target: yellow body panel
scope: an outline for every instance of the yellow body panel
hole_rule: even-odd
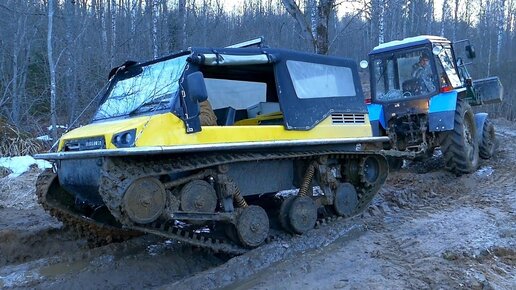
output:
[[[91,124],[73,130],[62,137],[59,146],[59,152],[63,148],[65,141],[104,135],[106,142],[106,149],[113,149],[117,148],[111,143],[113,135],[127,130],[136,129],[136,147],[157,146],[191,145],[242,142],[317,139],[372,137],[372,132],[368,117],[366,114],[364,124],[332,124],[330,116],[309,131],[286,130],[283,125],[250,125],[228,126],[203,126],[201,132],[186,134],[184,122],[172,113],[163,113],[154,115],[117,120]]]

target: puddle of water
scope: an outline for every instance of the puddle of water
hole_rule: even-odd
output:
[[[73,262],[59,263],[42,267],[40,270],[41,275],[45,276],[46,277],[56,277],[64,274],[68,274],[74,272],[78,272],[85,268],[89,265],[89,261],[81,260],[79,261]]]

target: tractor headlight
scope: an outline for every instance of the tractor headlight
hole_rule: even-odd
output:
[[[133,147],[135,142],[136,132],[136,129],[126,131],[113,135],[112,142],[115,146],[120,148],[123,147]]]

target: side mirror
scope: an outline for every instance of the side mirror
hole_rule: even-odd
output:
[[[208,96],[204,80],[203,74],[200,72],[196,72],[189,74],[186,78],[185,82],[186,97],[184,98],[185,104],[185,112],[186,117],[185,122],[186,132],[187,134],[198,132],[202,130],[199,115],[200,111],[199,107],[199,103],[207,100]]]
[[[467,45],[465,48],[465,49],[467,53],[467,57],[471,59],[475,58],[476,57],[476,53],[474,47],[471,45]]]
[[[188,75],[186,80],[187,94],[193,101],[199,103],[207,100],[208,96],[207,91],[204,80],[203,74],[200,72],[195,72]]]
[[[133,66],[137,64],[138,64],[138,62],[129,60],[129,61],[124,62],[123,64],[117,67],[111,69],[108,76],[108,80],[110,80],[116,75],[119,73],[122,73],[127,74],[128,69]],[[134,74],[127,76],[129,77],[141,73],[142,69],[140,67],[140,69],[134,72],[132,73]]]

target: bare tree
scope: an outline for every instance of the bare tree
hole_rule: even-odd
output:
[[[335,4],[336,0],[321,0],[317,1],[317,6],[316,31],[311,30],[313,26],[312,23],[313,19],[309,13],[308,17],[310,20],[307,19],[307,15],[302,12],[298,3],[294,0],[281,0],[284,6],[287,11],[298,23],[305,38],[311,42],[315,52],[319,54],[327,54],[329,47],[329,33],[328,26],[331,13],[335,11]]]
[[[502,46],[504,32],[505,16],[505,0],[499,0],[497,7],[496,15],[497,17],[497,41],[496,58],[497,62],[500,62],[500,57]]]
[[[53,140],[57,140],[57,120],[56,101],[57,97],[56,86],[56,68],[53,57],[53,47],[52,43],[53,31],[53,22],[55,3],[54,5],[54,0],[48,0],[48,21],[47,44],[48,62],[50,78],[50,100],[51,122],[51,132]]]

